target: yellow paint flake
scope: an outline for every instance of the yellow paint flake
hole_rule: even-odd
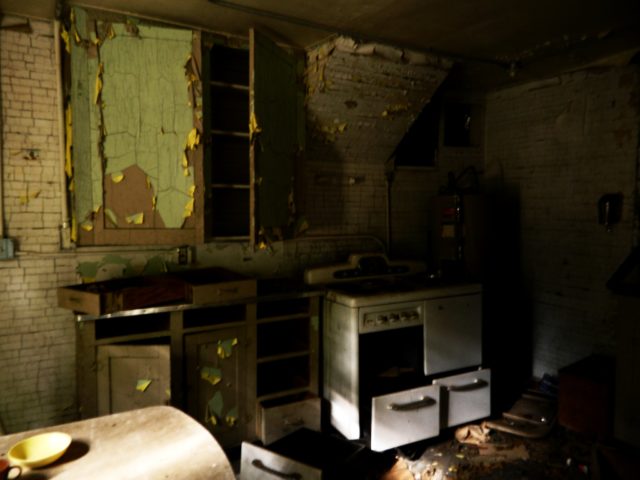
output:
[[[74,192],[75,190],[75,181],[76,180],[72,179],[71,180],[68,187],[69,192]]]
[[[188,134],[187,143],[186,147],[191,150],[194,150],[196,147],[200,142],[200,137],[197,129],[193,128]]]
[[[71,53],[70,48],[69,38],[69,34],[65,27],[63,26],[61,30],[61,31],[60,35],[65,45],[65,49],[67,53]]]
[[[190,172],[189,168],[184,168],[183,173],[184,177],[188,177],[190,176]]]
[[[118,224],[117,216],[116,215],[111,209],[105,208],[104,213],[105,211],[105,215],[110,222],[114,225],[117,226]]]
[[[158,196],[154,195],[152,197],[152,209],[155,210],[156,210],[157,201],[157,197]]]
[[[80,227],[84,230],[88,232],[91,232],[94,228],[94,226],[92,222],[90,221],[86,221],[81,223]]]
[[[20,201],[22,205],[26,205],[27,204],[33,199],[37,198],[41,192],[41,190],[38,190],[31,192],[27,189],[27,191],[20,196]]]
[[[136,390],[141,392],[145,392],[152,382],[152,380],[150,379],[139,379],[137,382],[136,386]]]
[[[72,111],[70,103],[65,110],[65,134],[66,138],[65,153],[65,172],[68,178],[71,178],[73,174],[72,165],[71,151],[73,139],[72,118]]]
[[[182,167],[186,169],[189,165],[189,161],[187,156],[186,153],[187,152],[184,152],[182,158]]]
[[[223,341],[218,341],[217,350],[218,355],[221,359],[230,358],[233,351],[233,347],[239,343],[236,337],[232,339],[228,339]]]
[[[121,172],[111,173],[111,178],[114,184],[115,183],[120,183],[125,177],[125,175]]]
[[[95,104],[98,104],[103,84],[102,79],[102,75],[104,72],[104,67],[103,63],[98,64],[98,69],[96,75],[94,101]]]
[[[192,198],[186,203],[184,210],[183,217],[186,218],[190,217],[193,213],[195,200],[196,199]]]
[[[140,225],[144,223],[144,212],[140,212],[126,217],[125,219],[128,224],[131,224]]]
[[[82,40],[78,33],[76,25],[76,22],[75,13],[73,9],[71,9],[70,16],[71,29],[72,29],[75,41],[78,45],[82,43]]]
[[[407,111],[409,107],[409,103],[406,103],[402,104],[395,104],[387,106],[387,108],[382,112],[381,116],[383,117],[387,117],[400,112]]]
[[[75,243],[77,240],[77,221],[75,217],[75,214],[72,214],[71,224],[71,228],[70,237],[71,241]]]
[[[201,370],[201,379],[209,382],[214,386],[218,384],[222,379],[222,374],[219,368],[211,367],[203,367]]]
[[[254,112],[251,112],[250,117],[249,125],[249,129],[250,139],[253,139],[255,135],[256,135],[262,132],[261,128],[258,123],[257,119]]]
[[[191,185],[188,190],[188,195],[193,198],[196,190],[196,185]]]

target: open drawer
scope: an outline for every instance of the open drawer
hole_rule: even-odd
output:
[[[382,451],[406,444],[437,436],[440,429],[440,387],[430,385],[372,398],[371,441],[371,451]]]
[[[441,388],[442,415],[441,422],[443,428],[450,427],[477,420],[489,416],[491,412],[491,374],[490,369],[481,369],[476,371],[435,379],[433,383]]]
[[[322,480],[322,470],[305,464],[301,462],[247,442],[243,442],[241,446],[241,455],[240,480],[260,480],[291,479]]]

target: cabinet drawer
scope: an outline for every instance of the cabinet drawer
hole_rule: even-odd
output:
[[[240,480],[271,480],[285,478],[311,480],[321,480],[322,476],[322,470],[307,465],[276,453],[243,441],[241,448]]]
[[[431,385],[372,398],[371,451],[382,451],[402,445],[437,436],[440,428],[440,390],[438,386]]]
[[[321,421],[321,409],[320,398],[314,395],[307,396],[287,397],[280,399],[260,402],[260,414],[258,426],[259,430],[258,434],[264,444],[267,445],[279,439],[300,428],[304,427],[316,431],[320,431]]]
[[[467,373],[445,377],[434,380],[433,384],[441,387],[442,414],[441,421],[443,428],[454,426],[484,418],[490,415],[491,407],[490,369],[483,369]]]

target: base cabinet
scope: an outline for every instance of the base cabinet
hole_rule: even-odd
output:
[[[245,388],[243,375],[246,369],[245,346],[245,332],[243,327],[232,327],[202,333],[185,335],[186,376],[188,407],[188,413],[208,428],[217,440],[223,445],[236,445],[242,441],[245,434],[244,430],[238,427],[246,417],[245,406]]]
[[[223,448],[239,447],[242,441],[273,440],[300,427],[319,428],[318,361],[319,296],[294,295],[257,297],[234,303],[171,306],[113,313],[100,317],[77,317],[77,379],[80,417],[84,419],[154,405],[171,405],[186,412],[210,430]],[[296,415],[296,408],[289,412],[286,403],[302,402],[306,409],[304,415]]]
[[[246,373],[252,369],[247,368],[255,354],[255,307],[254,302],[185,308],[160,307],[142,312],[123,312],[106,317],[85,320],[79,317],[77,332],[78,346],[78,394],[81,418],[89,418],[105,414],[125,411],[151,405],[170,405],[181,409],[208,428],[223,448],[238,447],[243,440],[255,438],[255,377]]]

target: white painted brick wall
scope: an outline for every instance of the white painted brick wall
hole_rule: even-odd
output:
[[[302,191],[304,195],[298,204],[308,219],[311,234],[370,234],[386,240],[386,190],[385,164],[415,118],[444,78],[448,67],[395,62],[376,55],[358,55],[337,48],[330,42],[308,53],[307,80],[309,94],[307,100],[307,149],[302,170]],[[423,221],[426,217],[423,198],[427,187],[423,182],[424,174],[417,178],[410,176],[398,176],[392,195],[393,214],[395,221],[392,226],[397,232],[398,245],[405,256],[423,256],[426,241],[413,241],[407,238],[419,231],[426,238]],[[419,200],[404,194],[409,191],[418,191]],[[335,131],[341,125],[345,129]]]
[[[486,163],[487,179],[502,180],[503,187],[518,193],[520,204],[520,224],[523,279],[531,303],[521,305],[521,310],[513,313],[513,322],[521,322],[531,315],[533,319],[533,374],[556,373],[557,369],[594,352],[613,352],[615,341],[613,318],[615,298],[605,287],[606,281],[630,251],[633,234],[633,198],[640,117],[638,108],[639,74],[636,66],[609,70],[585,71],[507,89],[489,95],[487,102],[487,134]],[[597,203],[602,194],[619,192],[625,196],[622,222],[609,233],[598,223]]]
[[[59,184],[60,168],[57,131],[56,74],[54,59],[52,23],[30,20],[34,31],[31,35],[4,30],[0,31],[0,62],[2,117],[2,155],[5,226],[5,234],[15,240],[18,253],[18,259],[0,261],[0,391],[0,420],[7,433],[69,421],[76,418],[75,395],[75,327],[73,315],[69,311],[57,308],[56,290],[58,286],[79,282],[75,270],[76,261],[72,255],[59,254],[60,192]],[[29,151],[34,151],[36,158],[30,158]]]

